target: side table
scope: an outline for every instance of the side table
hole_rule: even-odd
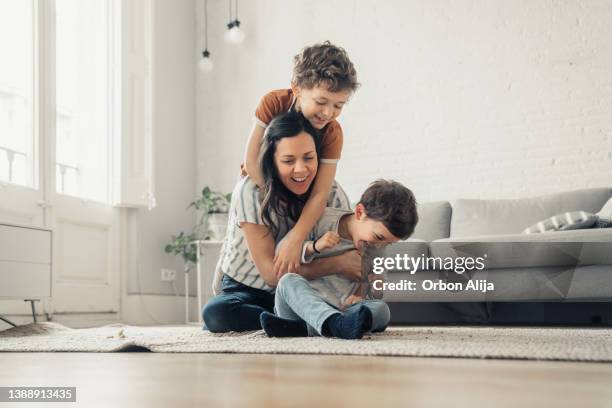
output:
[[[197,324],[202,324],[203,322],[202,318],[203,298],[203,269],[207,278],[212,278],[207,280],[206,285],[207,283],[212,294],[212,281],[214,273],[214,267],[217,262],[222,243],[222,241],[210,240],[197,240],[193,241],[197,246],[196,279],[197,277],[197,295],[198,317]],[[186,323],[191,324],[197,322],[189,322],[189,309],[188,304],[189,300],[188,277],[186,274],[185,305]]]

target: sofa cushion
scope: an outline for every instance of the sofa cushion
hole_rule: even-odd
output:
[[[597,215],[581,211],[576,211],[574,212],[567,212],[562,214],[558,214],[545,220],[543,220],[531,226],[523,231],[523,233],[528,234],[559,231],[581,229],[589,228],[595,225],[599,218]]]
[[[417,205],[417,209],[419,220],[412,238],[430,241],[449,237],[452,210],[449,202],[443,201],[438,202],[431,202]]]
[[[393,258],[397,255],[403,256],[405,255],[416,258],[425,256],[425,257],[429,256],[429,242],[425,240],[413,238],[389,244],[384,247],[381,256]]]
[[[612,197],[612,188],[593,188],[546,195],[532,198],[492,200],[462,199],[457,200],[453,206],[450,234],[451,237],[466,237],[478,235],[501,234],[516,234],[539,221],[560,213],[572,211],[582,211],[596,213]]]
[[[399,255],[401,257],[407,256],[411,258],[419,258],[428,257],[430,253],[429,250],[429,242],[425,240],[412,238],[410,239],[386,245],[383,250],[382,255],[387,258],[395,258]],[[394,273],[399,271],[396,269],[388,269],[387,272]]]
[[[612,284],[609,267],[600,265],[577,266],[569,270],[564,267],[547,267],[513,268],[489,270],[471,274],[470,280],[474,281],[485,279],[496,286],[494,290],[485,292],[476,290],[423,290],[422,285],[424,280],[441,280],[447,282],[452,282],[447,275],[436,271],[428,272],[422,272],[411,275],[407,272],[399,272],[389,276],[388,282],[394,283],[406,280],[415,282],[415,290],[384,290],[384,300],[388,302],[470,302],[479,301],[483,302],[550,301],[601,301],[610,302],[612,298]],[[440,303],[448,306],[461,303]],[[420,311],[421,304],[413,306]]]
[[[599,222],[607,224],[612,224],[612,198],[610,198],[597,214],[599,218]]]
[[[612,229],[585,229],[579,230],[548,232],[537,234],[520,234],[477,236],[466,238],[452,238],[438,240],[430,243],[430,256],[438,258],[482,257],[486,254],[485,268],[489,270],[503,268],[518,268],[587,265],[609,265],[612,271]]]

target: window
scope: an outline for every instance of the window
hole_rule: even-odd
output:
[[[106,203],[110,202],[111,160],[111,146],[113,127],[113,105],[115,97],[113,71],[113,18],[112,1],[92,0],[56,0],[56,181],[56,192]]]
[[[53,200],[54,195],[73,197],[126,207],[147,207],[153,204],[153,146],[151,104],[152,87],[150,66],[152,29],[152,3],[148,0],[0,0],[0,129],[0,184],[10,183],[20,188],[10,189],[15,194],[30,194],[32,189],[43,194],[45,200]]]
[[[33,2],[25,0],[0,0],[0,59],[0,181],[30,187],[35,187],[35,181],[34,120],[34,17]]]

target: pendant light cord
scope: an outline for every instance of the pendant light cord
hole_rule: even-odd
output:
[[[207,1],[209,0],[204,0],[204,8],[205,26],[205,49],[207,52],[208,44],[208,27],[207,8]]]

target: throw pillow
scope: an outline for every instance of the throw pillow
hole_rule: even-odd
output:
[[[612,198],[610,198],[600,211],[596,215],[600,218],[597,222],[597,226],[601,228],[612,227]]]
[[[581,211],[573,211],[575,212],[570,212],[559,214],[539,222],[523,231],[523,233],[527,234],[547,232],[569,230],[589,228],[595,225],[599,218],[597,215]]]

